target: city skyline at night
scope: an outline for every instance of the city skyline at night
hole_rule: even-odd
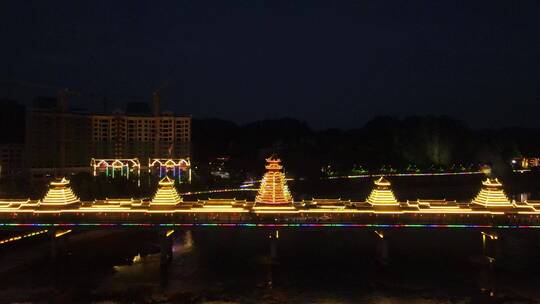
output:
[[[0,303],[95,303],[276,304],[333,303],[526,304],[540,303],[540,208],[540,1],[468,1],[286,0],[72,1],[4,0],[0,2],[0,278]]]

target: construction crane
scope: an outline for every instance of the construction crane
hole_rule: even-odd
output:
[[[166,80],[160,87],[153,91],[152,96],[152,113],[154,117],[160,116],[160,112],[161,92],[162,90],[169,86],[170,82]],[[154,136],[154,153],[155,157],[161,157],[160,145],[160,141],[159,136]],[[156,122],[156,132],[159,132],[160,126],[160,122],[159,118]],[[169,157],[171,156],[173,147],[171,145],[168,149],[168,153]]]
[[[68,96],[83,96],[80,92],[72,90],[58,86],[54,86],[49,84],[36,83],[17,81],[0,81],[0,85],[10,86],[27,87],[56,90],[56,96],[58,101],[57,106],[58,104],[58,109],[62,112],[67,112],[67,102]]]
[[[171,82],[167,81],[163,83],[160,87],[153,91],[152,96],[152,112],[154,116],[158,116],[161,114],[160,113],[161,91],[167,87],[168,87],[170,83]]]

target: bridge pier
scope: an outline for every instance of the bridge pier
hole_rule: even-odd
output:
[[[63,236],[71,232],[71,230],[61,230],[51,229],[48,233],[51,239],[50,255],[51,261],[55,261],[59,258],[63,257],[67,252],[67,239],[66,241],[67,236]]]
[[[163,266],[167,265],[172,261],[173,257],[173,248],[174,230],[165,230],[159,232],[160,254],[160,265]]]
[[[59,249],[59,242],[56,237],[55,235],[56,231],[51,229],[50,231],[49,229],[50,242],[51,246],[50,249],[51,249],[50,253],[50,257],[52,261],[56,261],[58,259],[60,247]]]
[[[374,231],[377,237],[376,250],[376,259],[379,264],[383,266],[387,266],[389,263],[389,247],[388,240],[383,231]]]
[[[270,257],[271,261],[275,261],[277,259],[278,253],[278,246],[279,232],[280,231],[276,230],[269,234],[270,244]]]
[[[496,261],[502,259],[502,247],[499,234],[492,231],[481,231],[482,241],[482,255],[486,260],[490,268],[494,266]]]
[[[523,233],[523,231],[516,231],[502,230],[495,233],[491,232],[484,232],[482,235],[483,246],[485,246],[485,250],[483,254],[485,258],[491,260],[489,266],[509,270],[519,270],[523,271],[536,266],[536,262],[537,248],[533,241],[535,233]]]

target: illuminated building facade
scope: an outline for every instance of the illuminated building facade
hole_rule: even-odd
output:
[[[115,175],[124,176],[129,179],[130,175],[134,173],[140,176],[141,164],[137,158],[129,159],[96,159],[92,158],[90,164],[93,172],[93,176],[97,176],[97,172],[103,173],[107,176],[115,177]]]
[[[152,158],[188,158],[190,154],[191,128],[191,118],[187,116],[175,116],[169,113],[159,114],[159,105],[154,105],[154,113],[117,113],[110,115],[96,115],[83,112],[68,111],[65,98],[41,98],[37,99],[27,113],[25,153],[26,164],[34,178],[60,176],[81,171],[88,171],[88,165],[92,158],[99,159],[137,159],[146,160]]]
[[[161,115],[159,116],[133,116],[117,114],[118,115],[95,115],[91,116],[92,132],[93,155],[97,158],[137,158],[141,159],[158,158],[184,158],[189,157],[190,153],[191,129],[191,118],[186,116]]]
[[[516,158],[512,159],[512,165],[514,168],[521,169],[530,169],[540,167],[540,158],[536,157],[524,157],[520,158]]]
[[[178,159],[174,159],[170,158],[168,159],[149,159],[148,167],[149,173],[152,173],[160,178],[164,176],[169,176],[180,181],[185,180],[191,182],[192,173],[191,170],[191,164],[189,158],[185,159],[184,158]]]

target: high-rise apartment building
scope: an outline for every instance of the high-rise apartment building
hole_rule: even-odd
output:
[[[93,157],[98,158],[132,158],[136,157],[143,161],[152,158],[184,158],[189,157],[190,153],[191,129],[191,118],[184,116],[174,116],[170,114],[161,115],[156,117],[152,116],[131,116],[118,114],[116,115],[92,115],[92,133]]]
[[[90,139],[91,129],[91,117],[88,113],[69,111],[63,106],[64,102],[54,98],[36,98],[26,114],[26,130],[25,153],[26,164],[33,177],[40,177],[79,171],[86,169],[91,157],[91,143]]]
[[[191,116],[175,116],[171,113],[159,113],[159,102],[154,101],[153,111],[146,105],[137,111],[131,111],[129,105],[125,113],[119,112],[109,115],[92,114],[67,110],[66,103],[62,98],[54,99],[48,99],[40,98],[35,100],[34,104],[27,113],[26,134],[26,154],[27,164],[34,177],[54,175],[63,175],[73,172],[88,170],[92,158],[138,158],[144,164],[151,158],[186,158],[190,156],[191,127]]]
[[[24,165],[23,158],[24,136],[25,116],[25,107],[13,100],[3,99],[0,102],[0,178],[4,177],[17,175],[21,173]]]

